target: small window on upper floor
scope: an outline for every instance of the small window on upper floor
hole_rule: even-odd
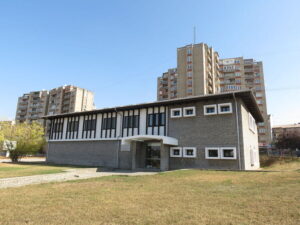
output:
[[[221,103],[223,104],[218,104],[218,113],[221,114],[227,114],[232,113],[232,104],[230,103]]]
[[[182,109],[180,108],[173,108],[175,109],[171,109],[171,118],[177,118],[182,117]]]
[[[213,104],[215,105],[204,105],[204,115],[216,115],[217,113],[217,105]]]
[[[183,116],[185,117],[189,117],[196,116],[196,108],[194,107],[187,107],[183,108]]]

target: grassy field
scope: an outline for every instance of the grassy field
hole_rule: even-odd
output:
[[[16,177],[21,176],[25,176],[43,174],[59,173],[64,171],[65,170],[70,168],[71,167],[57,166],[53,165],[49,165],[34,163],[22,163],[18,164],[6,163],[0,163],[0,178]]]
[[[77,181],[58,183],[35,185],[18,188],[2,189],[0,196],[0,224],[131,224],[228,224],[278,224],[282,225],[289,224],[300,224],[300,184],[299,161],[295,163],[286,163],[285,167],[290,169],[280,172],[245,172],[186,170],[161,173],[151,176],[132,177],[116,176]],[[274,163],[272,169],[278,169]]]

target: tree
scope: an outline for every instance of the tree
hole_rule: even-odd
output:
[[[38,123],[34,122],[32,123],[22,123],[14,125],[8,124],[4,124],[0,126],[0,141],[2,146],[4,141],[8,141],[10,143],[16,142],[16,146],[13,146],[13,144],[9,144],[8,146],[10,153],[10,157],[13,162],[17,162],[23,157],[29,154],[33,154],[39,151],[43,146],[45,142],[44,135],[44,131],[43,126]]]
[[[296,136],[293,136],[289,137],[283,137],[278,139],[275,143],[276,147],[280,149],[294,149],[298,148],[299,150],[300,146],[300,137]]]

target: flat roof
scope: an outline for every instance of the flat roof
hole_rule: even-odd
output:
[[[116,111],[122,111],[135,109],[139,109],[149,107],[160,106],[164,105],[165,106],[184,103],[195,102],[201,100],[209,100],[225,98],[233,98],[233,96],[241,98],[257,122],[263,122],[264,120],[252,91],[250,90],[243,91],[239,91],[229,92],[214,94],[194,96],[169,100],[165,100],[139,104],[131,105],[120,106],[107,108],[98,109],[87,111],[76,112],[60,114],[44,116],[43,118],[50,119],[55,118],[59,118],[67,116],[73,116],[93,114],[98,113],[102,113]]]
[[[300,128],[300,123],[296,124],[292,124],[280,125],[276,125],[271,128]]]

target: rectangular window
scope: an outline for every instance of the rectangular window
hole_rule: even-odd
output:
[[[148,127],[157,126],[164,126],[165,124],[165,113],[155,113],[153,114],[148,114]]]
[[[221,159],[236,159],[236,148],[234,147],[222,147],[221,149],[220,147],[221,153]]]
[[[97,130],[96,129],[96,119],[92,119],[90,120],[84,120],[83,129],[85,131]]]
[[[73,132],[78,131],[79,125],[79,121],[69,121],[67,127],[67,132]]]
[[[250,114],[252,113],[248,113],[248,125],[250,130],[255,133],[257,129],[256,122],[252,115]]]
[[[183,150],[183,157],[190,158],[195,158],[196,156],[196,148],[194,147],[184,147]]]
[[[63,131],[63,123],[55,123],[53,127],[53,132],[55,133],[59,133]]]
[[[191,117],[196,115],[196,111],[195,107],[187,107],[183,108],[183,116],[186,117]]]
[[[116,129],[116,117],[111,117],[113,118],[104,118],[103,121],[102,129],[106,130],[111,129]]]
[[[221,114],[225,114],[232,113],[232,104],[230,103],[225,103],[221,104],[218,104],[218,113]]]
[[[204,115],[216,115],[217,113],[217,107],[214,103],[214,105],[204,105]]]
[[[133,115],[129,116],[125,116],[124,119],[124,126],[122,127],[127,128],[138,128],[138,126],[139,116],[137,115]]]
[[[170,157],[182,157],[182,148],[180,147],[171,147],[170,150]]]
[[[182,117],[182,109],[180,108],[173,108],[175,109],[171,109],[171,118],[177,118]]]
[[[205,148],[205,158],[208,159],[220,159],[220,157],[219,148],[215,147],[209,147]]]

